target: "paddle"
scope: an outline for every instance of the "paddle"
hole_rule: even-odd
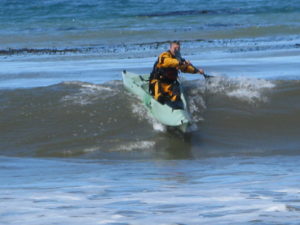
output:
[[[196,69],[198,68],[193,65],[188,61],[187,61],[183,58],[182,57],[180,51],[175,51],[175,57],[178,61],[182,63],[187,62],[188,62],[190,66],[194,67]],[[204,77],[206,80],[212,78],[216,76],[209,75],[205,73],[201,73]]]
[[[206,74],[207,73],[201,73],[204,77],[206,80],[212,78],[216,77],[215,76]],[[191,66],[197,69],[197,67],[193,66],[195,65],[190,64]]]
[[[205,79],[215,78],[214,77],[216,76],[209,75],[205,73],[201,74],[203,75]]]

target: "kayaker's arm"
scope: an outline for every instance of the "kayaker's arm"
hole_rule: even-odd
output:
[[[178,68],[180,64],[180,63],[177,59],[172,57],[169,52],[166,52],[162,53],[159,57],[159,61],[158,66],[161,68]]]
[[[184,61],[184,63],[180,66],[180,70],[185,73],[190,73],[194,74],[198,73],[203,75],[204,74],[204,70],[203,69],[199,69],[194,66],[188,61]]]
[[[180,58],[178,59],[173,57],[170,52],[164,52],[159,56],[159,60],[158,67],[161,68],[175,68],[185,73],[190,73],[194,74],[198,73],[203,75],[204,74],[204,70],[203,69],[199,69],[192,65],[189,61],[182,58]]]

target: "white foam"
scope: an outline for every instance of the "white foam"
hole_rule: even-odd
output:
[[[140,121],[145,120],[150,124],[152,124],[154,130],[161,132],[165,132],[166,131],[166,127],[162,124],[157,121],[150,115],[148,111],[145,107],[144,105],[143,105],[139,102],[135,102],[131,104],[132,110],[132,111],[137,117]]]
[[[266,212],[282,212],[287,211],[287,208],[285,204],[278,204],[271,206],[265,209]]]
[[[153,129],[160,132],[165,132],[166,130],[166,126],[165,126],[162,124],[158,122],[154,121],[153,124]]]
[[[214,93],[219,93],[227,95],[229,97],[238,99],[246,102],[253,103],[257,101],[261,101],[263,102],[267,101],[267,97],[264,95],[264,91],[274,88],[275,84],[270,81],[262,79],[244,77],[230,78],[218,77],[211,80],[211,82],[207,84],[209,92]]]
[[[115,219],[120,219],[124,218],[124,216],[119,214],[112,215],[112,218]]]
[[[107,224],[116,223],[116,221],[115,220],[107,219],[106,220],[102,220],[97,223],[102,224]]]
[[[300,194],[300,189],[298,188],[288,188],[279,190],[277,191],[280,192],[291,194]]]
[[[132,112],[137,116],[138,120],[150,119],[148,115],[147,109],[139,102],[135,101],[131,103]]]
[[[87,148],[83,150],[85,153],[89,153],[94,152],[99,150],[99,147],[90,147],[92,148]]]
[[[155,146],[155,142],[153,141],[138,141],[136,142],[128,143],[128,144],[120,146],[116,149],[113,151],[131,151],[143,149],[143,150],[145,149],[149,149],[154,147]]]
[[[203,121],[204,120],[200,113],[202,109],[206,109],[206,105],[204,100],[202,96],[200,94],[196,93],[196,94],[190,97],[189,100],[189,110],[192,115],[194,123],[195,122]]]
[[[100,85],[91,84],[85,83],[77,83],[75,84],[80,84],[81,87],[77,93],[65,96],[61,99],[61,101],[66,102],[70,102],[74,104],[84,105],[91,104],[96,101],[100,99],[105,99],[109,97],[111,97],[117,94],[119,90],[108,87],[107,87]]]
[[[58,201],[79,201],[83,199],[74,195],[69,195],[65,194],[61,193],[63,194],[51,194],[51,196],[47,195],[40,195],[32,196],[31,199],[34,200],[52,200],[54,199]]]

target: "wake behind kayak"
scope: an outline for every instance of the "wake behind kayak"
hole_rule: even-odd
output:
[[[178,104],[173,105],[169,104],[163,104],[154,99],[152,95],[150,95],[149,90],[149,83],[148,81],[149,75],[140,75],[133,73],[128,72],[124,70],[122,73],[123,83],[126,89],[136,95],[142,102],[152,117],[162,124],[168,127],[172,127],[177,128],[183,132],[187,132],[189,127],[192,122],[190,114],[187,107],[187,103],[183,91],[182,87],[180,84],[181,93],[180,98],[181,96],[181,101],[178,108]]]

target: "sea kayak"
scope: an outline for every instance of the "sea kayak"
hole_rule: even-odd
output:
[[[133,73],[128,72],[124,70],[122,73],[123,83],[126,89],[136,95],[142,102],[148,110],[152,117],[162,124],[168,127],[174,127],[178,128],[183,132],[187,132],[188,128],[191,124],[192,120],[189,112],[187,107],[187,103],[183,91],[182,87],[180,84],[182,106],[179,110],[167,104],[162,104],[153,98],[153,97],[149,92],[149,86],[148,81],[149,75],[140,75]]]

